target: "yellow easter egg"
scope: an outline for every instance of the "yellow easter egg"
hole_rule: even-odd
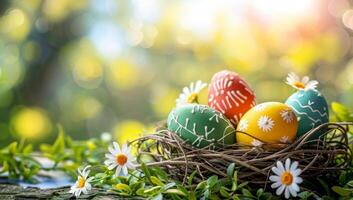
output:
[[[293,111],[290,107],[285,104],[277,102],[268,102],[259,104],[248,111],[241,119],[237,127],[237,131],[236,135],[237,143],[242,145],[253,146],[261,146],[264,144],[276,144],[291,143],[294,141],[298,127],[298,122],[296,117]]]

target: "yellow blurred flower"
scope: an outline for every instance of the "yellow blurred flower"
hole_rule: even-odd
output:
[[[113,134],[114,136],[117,140],[120,145],[122,145],[129,141],[131,141],[140,137],[144,135],[143,134],[145,130],[145,126],[141,123],[137,121],[133,120],[127,120],[119,123],[113,128]]]
[[[40,138],[47,134],[51,131],[52,127],[50,120],[45,111],[40,108],[32,107],[24,107],[26,108],[22,108],[15,113],[11,120],[11,125],[13,129],[13,131],[21,137],[27,138],[30,139],[35,139]]]

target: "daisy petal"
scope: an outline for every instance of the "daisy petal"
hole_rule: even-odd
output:
[[[289,188],[289,193],[290,191],[291,196],[296,197],[297,195],[297,193],[292,186],[287,187]]]
[[[285,169],[282,163],[283,162],[277,161],[277,166],[278,170],[282,173],[286,170]]]
[[[296,177],[294,181],[295,183],[299,184],[303,182],[303,179],[300,177]]]
[[[291,187],[294,191],[299,192],[300,190],[299,186],[297,185],[299,184],[293,183],[292,183]]]
[[[290,169],[290,171],[293,171],[297,169],[299,163],[296,161],[294,161],[291,166]]]
[[[301,169],[297,169],[293,171],[292,172],[293,176],[299,176],[301,174],[302,170]]]
[[[288,171],[290,170],[290,166],[291,162],[290,158],[287,158],[285,162],[285,170]]]
[[[280,176],[283,172],[284,171],[280,171],[277,167],[272,167],[272,171],[277,175]]]
[[[121,153],[126,154],[127,148],[127,144],[125,144],[127,143],[123,144],[122,148]]]
[[[88,184],[86,186],[87,190],[91,190],[92,187],[90,183],[86,183]]]
[[[123,173],[126,177],[128,174],[128,170],[126,166],[124,166],[122,167]]]
[[[279,182],[280,181],[280,177],[278,176],[270,176],[269,179],[273,182]]]
[[[116,151],[118,151],[119,154],[121,151],[119,144],[117,142],[113,142],[114,147]]]
[[[281,186],[281,182],[276,182],[272,184],[271,187],[273,189],[277,188]]]
[[[283,186],[282,184],[276,191],[276,195],[280,196],[283,192],[285,188],[284,184]]]
[[[302,83],[307,84],[309,81],[310,80],[308,76],[304,76],[302,79]]]
[[[116,168],[117,164],[115,163],[113,164],[112,164],[108,166],[108,170],[112,170],[112,169]]]
[[[116,149],[115,149],[111,146],[109,147],[108,148],[109,152],[113,155],[116,155],[118,153]]]
[[[120,165],[118,165],[116,171],[115,176],[119,176],[122,168]]]
[[[285,192],[285,198],[288,199],[289,199],[290,196],[289,187],[286,187]]]

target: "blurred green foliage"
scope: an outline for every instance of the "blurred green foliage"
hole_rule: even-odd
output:
[[[346,0],[335,1],[331,0],[321,1],[310,0],[254,1],[186,1],[136,0],[132,1],[102,0],[2,0],[0,6],[0,147],[17,138],[26,138],[34,142],[45,141],[52,141],[55,137],[54,123],[61,123],[73,138],[81,139],[96,136],[102,132],[110,132],[122,143],[153,127],[154,122],[164,119],[173,107],[181,88],[198,79],[209,82],[214,73],[225,68],[238,72],[247,80],[256,93],[258,102],[274,100],[283,101],[293,92],[284,83],[285,75],[292,70],[302,75],[307,74],[321,83],[319,88],[329,101],[338,101],[352,108],[353,98],[352,26],[350,22],[353,6]],[[206,93],[202,95],[201,103],[207,103]]]

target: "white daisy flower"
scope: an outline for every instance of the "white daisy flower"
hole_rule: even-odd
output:
[[[261,147],[263,144],[261,141],[254,139],[253,140],[251,143],[254,147]]]
[[[280,113],[281,116],[284,122],[285,121],[287,123],[291,123],[293,121],[294,117],[294,113],[290,110],[282,110]]]
[[[286,83],[299,90],[310,90],[308,89],[316,90],[316,88],[319,82],[315,80],[310,80],[308,76],[302,77],[301,81],[299,76],[292,72],[293,73],[289,73],[286,80],[288,81]]]
[[[259,120],[258,121],[258,125],[262,131],[267,132],[271,131],[274,125],[274,120],[273,120],[269,117],[265,115],[266,116],[261,116]]]
[[[247,130],[248,126],[248,121],[244,119],[240,121],[238,127],[239,125],[239,130],[244,132],[245,131]]]
[[[78,176],[77,180],[73,186],[71,188],[69,192],[70,193],[74,194],[77,198],[78,197],[82,194],[80,193],[86,194],[90,191],[92,187],[90,183],[92,181],[93,177],[88,177],[90,170],[87,170],[91,167],[90,166],[86,166],[82,171],[79,169],[78,170]]]
[[[107,159],[104,163],[108,168],[110,170],[116,169],[115,177],[119,175],[122,170],[124,176],[128,175],[128,169],[135,169],[135,167],[133,163],[132,163],[135,159],[131,154],[131,147],[128,147],[127,144],[124,144],[121,150],[119,146],[116,142],[113,142],[113,147],[109,147],[110,154],[104,154]]]
[[[278,161],[277,160],[277,165],[276,167],[272,167],[272,170],[275,175],[270,176],[270,180],[275,183],[273,183],[270,187],[274,189],[277,188],[276,193],[278,196],[282,194],[284,191],[284,194],[286,199],[290,198],[290,196],[296,197],[300,189],[298,185],[299,184],[303,182],[303,179],[298,176],[301,174],[302,170],[298,168],[298,162],[296,161],[292,163],[290,159],[288,157],[285,162],[285,167],[282,162]]]
[[[289,137],[287,136],[283,136],[280,138],[280,142],[283,143],[288,143],[289,139]]]
[[[179,96],[179,98],[175,101],[177,102],[177,106],[179,106],[191,103],[198,103],[198,96],[201,91],[209,84],[205,83],[201,82],[203,81],[198,80],[196,83],[192,82],[189,87],[184,87],[182,92]]]

